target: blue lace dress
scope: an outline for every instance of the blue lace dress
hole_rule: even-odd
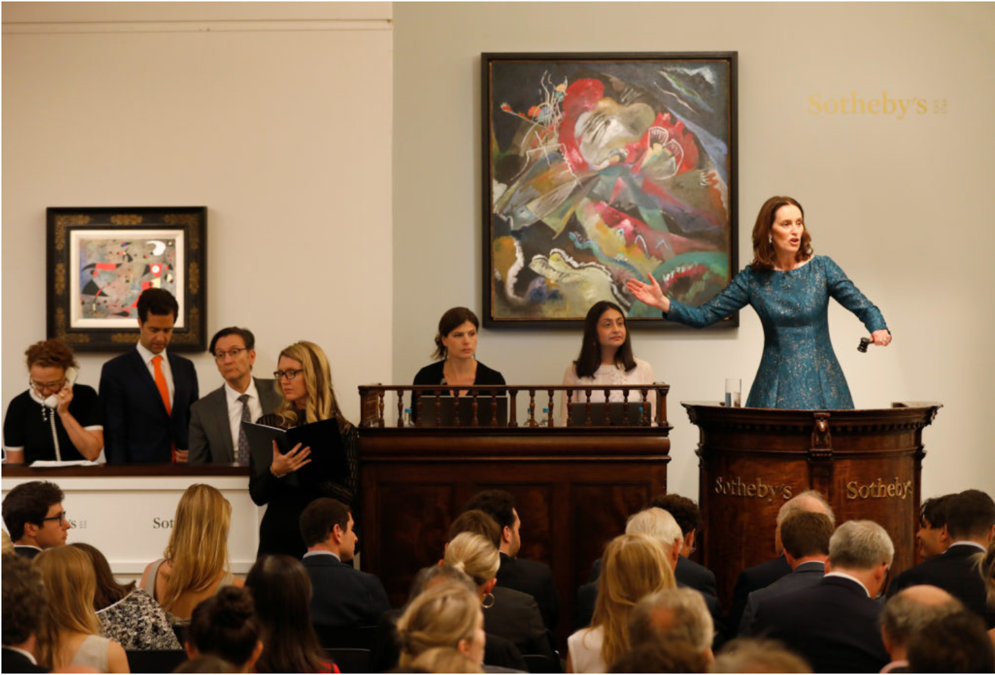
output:
[[[869,332],[888,329],[879,309],[861,293],[834,261],[824,256],[815,256],[806,264],[792,271],[757,271],[748,267],[735,276],[723,292],[701,307],[693,308],[672,300],[670,312],[664,315],[668,320],[699,328],[712,324],[749,304],[759,315],[763,327],[765,340],[761,362],[746,403],[746,407],[794,409],[853,409],[853,403],[847,383],[833,349],[828,328],[828,304],[831,296],[861,320]]]

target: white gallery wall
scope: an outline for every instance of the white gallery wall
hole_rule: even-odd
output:
[[[394,380],[409,383],[417,369],[427,363],[438,318],[451,305],[482,309],[480,53],[485,52],[618,52],[737,51],[739,56],[739,264],[751,261],[749,233],[760,205],[771,194],[791,194],[803,203],[816,252],[831,256],[882,310],[894,335],[893,346],[859,355],[855,348],[865,329],[853,316],[834,303],[830,317],[832,338],[858,407],[885,407],[898,400],[936,400],[945,405],[924,435],[923,496],[973,487],[995,488],[995,458],[987,430],[995,395],[992,341],[995,239],[991,213],[991,188],[995,175],[995,139],[990,122],[995,100],[990,74],[995,66],[995,4],[859,3],[397,3],[394,8]],[[697,433],[678,402],[720,399],[726,377],[742,377],[745,398],[759,362],[763,338],[758,317],[747,307],[737,331],[641,330],[633,336],[636,355],[651,362],[659,379],[670,384],[669,416],[673,425],[669,489],[694,497],[698,495]],[[557,384],[579,349],[580,333],[495,329],[481,333],[477,357],[515,383]],[[915,112],[853,115],[840,113],[839,100],[901,100]]]
[[[45,337],[45,208],[51,206],[208,206],[207,270],[208,336],[225,325],[247,325],[257,336],[256,374],[269,378],[282,347],[304,338],[320,344],[331,356],[334,379],[348,417],[358,417],[357,384],[391,380],[392,331],[391,158],[392,43],[390,3],[5,3],[3,7],[2,406],[25,389],[27,376],[22,354],[28,345]],[[203,395],[222,384],[212,359],[204,352],[193,355]],[[96,387],[105,354],[81,354],[81,382]]]

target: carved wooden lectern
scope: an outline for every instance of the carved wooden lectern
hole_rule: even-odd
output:
[[[921,461],[925,454],[921,440],[922,429],[934,420],[940,403],[898,403],[889,409],[805,411],[725,407],[717,404],[683,402],[691,422],[699,427],[700,503],[703,518],[702,563],[715,572],[722,604],[728,608],[738,571],[775,557],[774,538],[776,512],[791,497],[811,488],[824,493],[835,513],[837,525],[852,519],[870,519],[882,525],[889,533],[896,548],[892,576],[913,565],[920,499]]]

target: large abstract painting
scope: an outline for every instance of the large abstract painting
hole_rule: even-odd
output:
[[[484,325],[575,325],[599,299],[614,301],[634,320],[662,320],[659,312],[635,300],[625,287],[628,279],[655,277],[671,298],[697,306],[716,296],[729,282],[737,267],[736,62],[736,53],[687,53],[679,54],[482,54],[483,121],[484,311]],[[738,316],[723,325],[736,325]]]
[[[124,350],[138,340],[137,309],[138,296],[148,288],[162,288],[174,295],[180,307],[170,345],[174,349],[202,350],[206,348],[206,313],[204,285],[206,254],[206,207],[147,208],[48,208],[48,336],[62,339],[78,350]]]

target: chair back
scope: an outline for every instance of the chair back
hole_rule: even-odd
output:
[[[130,650],[126,652],[130,673],[170,673],[183,662],[187,660],[187,653],[182,650],[148,650],[144,651]]]

